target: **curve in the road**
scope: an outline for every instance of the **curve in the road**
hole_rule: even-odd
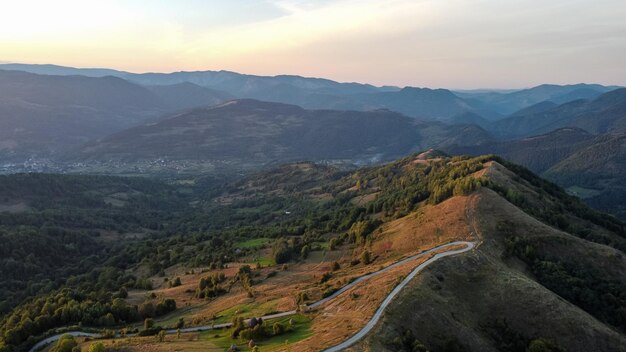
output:
[[[382,312],[400,290],[420,271],[429,264],[443,257],[458,254],[472,249],[474,246],[474,242],[457,241],[435,247],[415,255],[406,258],[377,271],[362,276],[340,289],[336,292],[328,297],[307,306],[308,309],[314,309],[333,299],[358,284],[372,277],[376,276],[408,262],[419,258],[445,248],[461,245],[466,245],[466,249],[455,250],[439,253],[421,264],[408,275],[387,297],[383,302],[370,321],[364,328],[351,338],[336,346],[330,348],[324,351],[338,351],[351,345],[367,334],[373,327],[380,318]],[[94,337],[99,335],[97,334],[77,331],[55,335],[47,338],[39,342],[31,348],[29,352],[34,352],[45,346],[58,340],[61,336],[65,335]],[[232,326],[232,322],[219,324],[193,327],[180,329],[181,333],[207,331],[207,330],[228,328]],[[297,310],[283,312],[260,317],[266,320],[295,315]],[[178,329],[165,330],[167,334],[173,334],[178,332]],[[126,336],[131,336],[134,334],[130,334]]]
[[[457,241],[435,247],[431,249],[421,252],[420,253],[406,258],[388,266],[380,270],[362,276],[358,278],[349,284],[343,287],[339,290],[330,296],[314,303],[308,306],[308,308],[314,309],[333,299],[356,285],[372,277],[376,276],[408,262],[419,258],[440,250],[444,248],[470,243],[472,242]]]
[[[45,346],[46,346],[58,340],[61,336],[66,335],[70,335],[76,337],[94,337],[99,336],[99,334],[76,331],[72,331],[74,332],[69,332],[52,336],[40,341],[31,348],[30,351],[31,352],[37,351]]]
[[[395,297],[419,272],[432,263],[442,258],[462,253],[470,250],[474,248],[474,242],[453,242],[456,244],[465,244],[467,247],[463,249],[455,250],[439,253],[424,262],[417,267],[397,286],[391,292],[385,299],[365,327],[347,340],[339,344],[322,351],[324,352],[337,352],[349,347],[358,341],[371,331],[378,322],[387,306],[390,304]]]

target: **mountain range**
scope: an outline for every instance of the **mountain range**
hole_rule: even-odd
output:
[[[626,88],[611,91],[589,100],[581,99],[565,103],[561,105],[528,111],[522,114],[518,113],[494,123],[489,130],[498,135],[505,137],[515,137],[535,135],[545,133],[563,127],[578,127],[594,134],[600,134],[626,130],[626,118],[623,114],[626,110]]]
[[[286,162],[305,160],[346,165],[361,165],[386,161],[420,150],[437,147],[451,154],[478,155],[496,153],[521,164],[564,186],[598,208],[623,216],[623,205],[618,190],[626,179],[619,141],[626,128],[626,89],[593,84],[545,85],[514,91],[455,91],[444,89],[384,87],[296,76],[256,76],[224,71],[211,71],[138,74],[106,69],[80,69],[50,65],[0,64],[0,161],[7,165],[3,170],[41,170],[22,166],[23,160],[45,160],[46,170],[90,172],[143,173],[214,173],[229,174],[250,171]],[[593,168],[580,167],[581,163],[608,145],[612,162],[595,163]]]
[[[138,74],[114,70],[14,64],[0,66],[0,168],[0,232],[0,352],[120,349],[125,351],[226,349],[321,351],[351,342],[346,351],[624,352],[626,341],[626,139],[626,88],[584,84],[562,86],[548,85],[513,91],[455,91],[446,89],[384,87],[295,76],[266,77],[219,71]]]
[[[62,76],[38,75],[17,71],[0,71],[0,154],[2,159],[17,160],[35,156],[48,156],[53,154],[134,125],[168,111],[167,105],[153,93],[143,87],[119,78],[110,76],[99,78],[79,76]]]
[[[480,103],[501,114],[506,115],[512,114],[517,111],[540,103],[549,102],[559,105],[572,101],[582,99],[592,99],[602,94],[618,88],[614,86],[604,86],[596,84],[553,85],[551,84],[544,84],[535,87],[506,93],[494,92],[455,92],[458,96]]]
[[[433,89],[408,87],[402,88],[390,86],[377,87],[369,84],[353,83],[341,83],[326,79],[288,75],[270,76],[256,76],[227,71],[205,71],[139,74],[107,69],[81,69],[52,65],[2,64],[0,69],[25,71],[38,74],[55,75],[81,75],[93,77],[114,76],[145,86],[169,86],[184,83],[192,83],[198,86],[211,89],[236,98],[245,98],[297,105],[310,109],[368,110],[375,109],[387,109],[405,114],[412,117],[445,120],[450,120],[469,112],[475,113],[489,120],[499,119],[519,110],[544,101],[549,101],[559,104],[583,98],[591,99],[619,87],[592,84],[560,85],[545,85],[509,92],[456,92],[445,89]]]

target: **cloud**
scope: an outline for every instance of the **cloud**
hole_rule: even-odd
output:
[[[0,14],[0,58],[11,61],[50,62],[83,66],[107,66],[136,71],[167,71],[185,69],[224,69],[260,74],[288,73],[327,77],[347,81],[363,81],[380,84],[461,87],[491,86],[496,87],[523,86],[544,82],[562,83],[589,80],[624,84],[626,74],[620,65],[626,58],[626,4],[621,0],[509,0],[332,0],[230,0],[191,0],[171,2],[137,1],[91,1],[61,0],[57,2],[25,0],[10,3],[12,7]],[[34,15],[29,10],[37,5],[44,7]]]

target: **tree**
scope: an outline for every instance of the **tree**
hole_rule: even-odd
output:
[[[179,329],[183,328],[185,324],[184,320],[185,319],[181,317],[177,322],[176,327],[178,329]]]
[[[276,322],[277,323],[274,323],[272,327],[273,333],[274,336],[279,335],[283,333],[284,332],[284,328],[283,327],[280,323]]]
[[[104,352],[107,350],[102,342],[96,342],[98,343],[91,344],[88,350],[88,352]]]
[[[366,250],[362,253],[361,258],[361,262],[366,265],[371,263],[371,256],[369,251]]]
[[[207,286],[207,279],[205,278],[201,278],[198,285],[198,289],[201,291],[205,289]]]
[[[306,301],[308,300],[308,296],[305,291],[300,291],[302,292],[299,292],[296,299],[298,304],[302,304]]]
[[[251,329],[252,328],[256,327],[258,324],[258,319],[255,317],[253,317],[249,320],[248,325]]]
[[[116,322],[114,317],[112,313],[107,313],[105,316],[101,317],[100,321],[100,325],[108,327],[114,326]]]
[[[168,298],[158,303],[155,309],[156,316],[160,316],[176,310],[176,302],[174,299],[170,299]]]
[[[78,345],[73,336],[68,334],[65,334],[60,338],[50,351],[51,352],[73,352],[73,348],[78,347]]]
[[[182,283],[180,277],[176,277],[171,286],[173,287],[177,287],[182,285]]]
[[[154,328],[154,320],[150,318],[146,318],[144,321],[144,329],[147,330],[152,328],[153,326]]]
[[[529,344],[527,350],[529,352],[561,352],[562,350],[552,342],[543,338],[539,338],[539,339],[532,340]]]
[[[310,252],[310,247],[308,245],[304,245],[301,250],[301,255],[302,259],[307,259],[308,256]]]
[[[139,315],[143,318],[151,318],[156,316],[156,310],[154,304],[151,302],[145,302],[139,306],[138,311]]]
[[[320,283],[324,283],[331,279],[333,275],[332,274],[331,272],[327,272],[323,274],[320,280]]]
[[[230,337],[235,338],[239,337],[240,332],[245,328],[244,323],[244,319],[243,317],[239,317],[235,316],[237,317],[233,317],[232,322],[233,331],[232,332]]]
[[[274,259],[277,264],[282,264],[287,262],[290,260],[293,253],[293,248],[289,246],[288,240],[281,238],[274,243],[273,248],[273,253]]]
[[[330,241],[329,244],[329,250],[333,250],[336,249],[337,246],[339,241],[337,238],[333,237]]]

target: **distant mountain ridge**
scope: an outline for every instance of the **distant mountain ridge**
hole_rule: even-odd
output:
[[[604,93],[620,88],[615,86],[604,86],[596,84],[582,84],[562,85],[545,84],[530,88],[507,93],[493,92],[457,92],[456,94],[477,104],[486,106],[495,111],[504,115],[508,115],[540,103],[547,102],[551,102],[560,105],[572,101],[582,99],[592,99]]]
[[[592,143],[595,136],[581,129],[568,127],[552,131],[546,134],[513,140],[487,142],[479,145],[469,146],[457,145],[445,149],[452,155],[461,154],[477,155],[490,154],[496,154],[500,155],[506,159],[525,166],[538,173],[543,172],[562,160],[566,158],[577,150]]]
[[[521,137],[545,133],[562,127],[578,127],[595,134],[626,130],[626,88],[621,88],[603,94],[591,100],[576,100],[548,109],[536,111],[531,111],[525,115],[516,114],[507,118],[497,121],[488,129],[497,135],[508,137]]]
[[[0,71],[0,138],[0,159],[11,159],[22,160],[33,155],[47,156],[86,142],[129,127],[166,112],[168,108],[164,102],[146,88],[116,77],[109,76],[99,78],[80,76],[60,76],[40,75],[17,71]]]
[[[626,177],[598,164],[594,170],[583,168],[573,172],[599,180],[605,175],[608,181],[591,185],[570,182],[572,165],[581,165],[578,161],[556,167],[567,159],[590,160],[592,152],[581,153],[586,148],[598,154],[608,149],[621,156],[619,149],[611,148],[602,140],[626,132],[626,88],[610,87],[595,84],[545,85],[514,91],[451,91],[446,89],[381,87],[357,83],[341,83],[326,79],[284,75],[271,77],[248,75],[225,71],[211,71],[137,74],[109,69],[80,69],[51,65],[1,64],[0,81],[0,162],[20,163],[28,159],[50,159],[52,163],[70,161],[99,163],[102,171],[120,163],[129,163],[139,173],[160,172],[163,163],[174,163],[177,170],[190,170],[188,162],[205,163],[193,172],[212,172],[218,164],[231,171],[305,159],[363,164],[387,160],[419,149],[442,148],[453,154],[499,154],[541,173],[567,187],[589,200],[594,196],[601,209],[609,209],[603,200],[612,185],[626,182]],[[153,165],[151,169],[131,164],[136,162]]]
[[[182,84],[191,84],[221,92],[231,97],[292,104],[312,109],[359,110],[364,111],[384,108],[414,117],[444,120],[473,109],[448,90],[407,87],[403,89],[395,87],[377,87],[368,84],[352,83],[341,83],[326,79],[305,77],[290,75],[266,76],[250,75],[227,71],[206,71],[138,74],[113,70],[86,69],[85,73],[92,76],[113,75],[147,87],[167,86],[171,87]],[[50,65],[33,65],[13,64],[0,67],[30,71],[42,74],[81,74],[82,69],[69,68]]]
[[[262,76],[243,74],[227,71],[204,71],[161,73],[144,73],[140,74],[108,69],[81,69],[51,65],[5,64],[0,65],[0,69],[21,70],[41,74],[64,75],[83,75],[97,77],[110,75],[122,78],[144,86],[170,86],[187,83],[222,92],[234,98],[245,98],[298,105],[310,109],[361,110],[387,109],[418,118],[424,118],[463,124],[472,123],[472,120],[464,120],[465,116],[478,116],[487,120],[498,120],[518,110],[546,101],[550,101],[559,104],[582,98],[589,99],[616,88],[592,84],[582,84],[561,86],[555,85],[544,85],[514,92],[452,91],[445,89],[435,89],[408,87],[402,88],[390,86],[378,87],[369,84],[355,83],[341,83],[327,79],[304,77],[292,75]]]

